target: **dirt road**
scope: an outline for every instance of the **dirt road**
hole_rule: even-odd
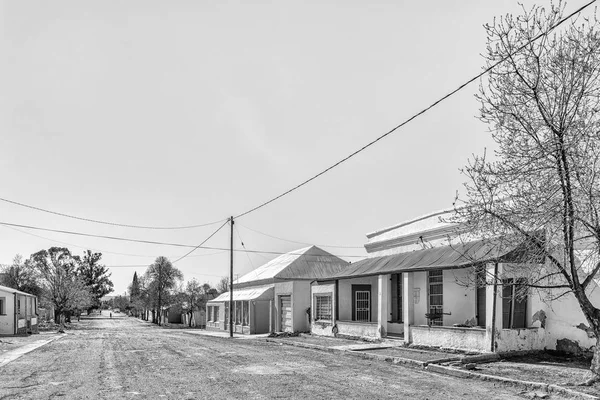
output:
[[[132,318],[82,320],[79,329],[69,331],[68,335],[0,368],[0,399],[53,399],[59,397],[67,399],[166,399],[245,398],[268,399],[272,398],[335,399],[357,398],[444,399],[510,399],[521,398],[514,389],[483,382],[458,379],[373,361],[253,340],[227,339],[186,334],[180,331],[160,329]]]

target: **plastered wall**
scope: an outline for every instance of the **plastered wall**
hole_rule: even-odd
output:
[[[5,307],[6,315],[0,315],[0,335],[14,335],[14,294],[0,291],[0,297],[3,297],[5,300]]]

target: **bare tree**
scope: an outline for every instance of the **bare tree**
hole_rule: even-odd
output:
[[[600,30],[595,16],[572,21],[533,42],[537,35],[549,32],[562,18],[565,4],[559,3],[547,11],[540,7],[535,7],[517,16],[508,15],[485,27],[487,35],[487,50],[484,56],[488,67],[505,60],[491,71],[486,83],[481,85],[478,97],[481,103],[480,119],[489,125],[497,148],[492,160],[484,156],[476,156],[463,171],[468,178],[465,199],[457,202],[457,220],[466,226],[468,235],[492,238],[502,237],[513,246],[521,245],[522,267],[528,265],[527,287],[541,290],[546,298],[556,298],[569,294],[574,296],[597,339],[591,369],[593,376],[586,384],[600,380],[600,310],[589,300],[590,286],[600,270],[600,104]]]
[[[2,279],[0,279],[0,284],[28,293],[38,296],[42,296],[42,289],[39,282],[40,278],[30,260],[23,261],[23,257],[18,254],[14,257],[12,265],[3,266],[1,269],[2,273]]]
[[[228,292],[230,288],[228,287],[230,286],[229,281],[229,277],[225,276],[223,277],[222,277],[218,283],[216,288],[219,294],[223,293]]]

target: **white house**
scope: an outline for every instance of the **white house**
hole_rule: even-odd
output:
[[[522,286],[524,265],[515,263],[518,249],[495,242],[473,240],[465,243],[456,240],[456,226],[439,219],[449,211],[441,211],[367,234],[368,242],[364,245],[371,257],[354,263],[342,271],[312,284],[313,323],[310,330],[315,334],[360,336],[373,338],[392,337],[403,338],[405,342],[421,345],[446,347],[484,352],[498,351],[556,349],[562,350],[574,346],[588,350],[596,341],[586,328],[586,321],[573,295],[568,294],[552,301],[544,301],[537,293],[529,291],[525,297],[516,295]],[[600,306],[600,290],[594,281],[589,288],[593,303]],[[494,286],[494,276],[501,277]],[[543,268],[543,262],[535,267]]]
[[[0,336],[11,335],[17,335],[38,332],[38,302],[36,296],[4,286],[0,286]]]
[[[234,284],[233,301],[234,331],[240,333],[257,334],[277,331],[306,332],[310,330],[309,311],[311,304],[310,289],[311,281],[337,273],[347,267],[347,262],[315,246],[311,246],[281,255],[238,279]],[[226,292],[207,303],[207,329],[220,330],[229,330],[230,293]]]

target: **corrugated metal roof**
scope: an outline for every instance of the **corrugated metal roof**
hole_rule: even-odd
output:
[[[311,246],[284,254],[276,258],[241,277],[235,284],[240,284],[257,281],[262,281],[272,279],[282,279],[286,280],[301,279],[320,279],[338,273],[348,266],[348,262],[341,259],[316,246]]]
[[[233,295],[233,301],[259,300],[264,299],[272,299],[274,296],[274,285],[268,285],[266,286],[255,287],[236,290],[234,288]],[[216,298],[211,300],[207,303],[224,302],[230,301],[230,296],[229,292],[225,292],[220,295]]]
[[[0,291],[3,291],[11,293],[17,293],[23,295],[34,297],[36,297],[35,295],[17,290],[12,288],[0,285]]]
[[[467,243],[445,246],[386,256],[365,259],[352,264],[347,268],[328,278],[335,279],[414,271],[423,271],[431,269],[444,269],[464,267],[478,263],[494,261],[506,255],[514,249],[514,247],[506,247],[502,241],[479,240]]]

